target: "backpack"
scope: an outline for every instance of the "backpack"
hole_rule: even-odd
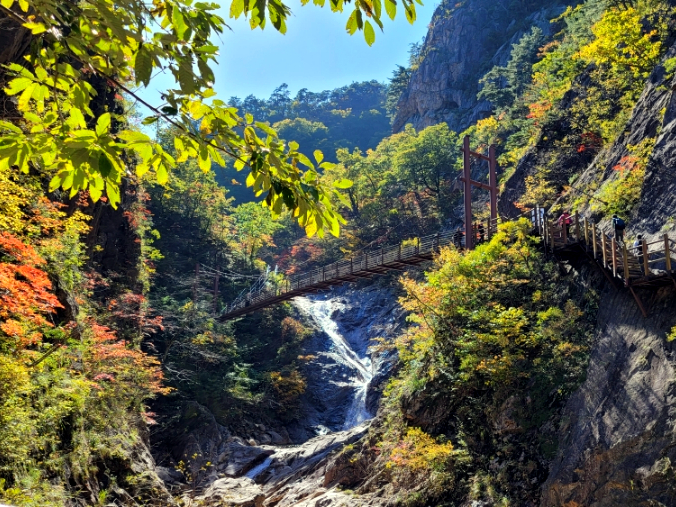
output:
[[[618,217],[613,219],[613,222],[615,229],[620,230],[624,230],[626,226],[624,220]]]

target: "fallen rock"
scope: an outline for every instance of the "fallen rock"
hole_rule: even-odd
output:
[[[225,445],[225,450],[218,456],[218,462],[222,464],[218,468],[223,470],[225,474],[231,477],[235,477],[243,475],[265,460],[269,456],[273,454],[275,450],[243,445],[238,442],[234,441]]]
[[[241,478],[227,478],[219,479],[212,483],[203,495],[197,498],[197,505],[225,507],[262,507],[265,497],[260,487],[248,478],[243,477]]]

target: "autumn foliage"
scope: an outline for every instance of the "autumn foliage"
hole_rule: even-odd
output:
[[[4,254],[0,263],[0,317],[4,321],[0,324],[0,328],[8,336],[16,340],[17,349],[38,343],[41,335],[35,330],[37,326],[52,326],[45,317],[62,306],[52,292],[52,284],[46,272],[38,267],[45,264],[45,260],[39,256],[33,247],[24,243],[14,235],[6,232],[0,232],[0,252]]]

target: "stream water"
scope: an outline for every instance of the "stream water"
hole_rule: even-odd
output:
[[[373,378],[371,360],[368,355],[360,356],[340,332],[338,325],[332,317],[335,311],[340,308],[340,304],[331,299],[313,299],[304,297],[295,299],[295,305],[311,317],[331,341],[331,350],[335,355],[337,359],[350,373],[349,381],[354,387],[354,394],[351,404],[346,412],[343,428],[345,430],[352,428],[372,417],[366,407],[366,401],[369,384]]]

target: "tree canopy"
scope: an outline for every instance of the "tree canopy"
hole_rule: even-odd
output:
[[[299,144],[282,142],[272,128],[216,98],[213,89],[214,73],[211,67],[219,51],[212,38],[226,27],[225,21],[215,13],[218,4],[185,0],[157,0],[150,4],[136,0],[109,0],[66,3],[55,1],[1,0],[1,11],[11,20],[32,32],[30,51],[24,62],[12,62],[7,69],[11,78],[3,92],[16,98],[17,121],[0,121],[0,167],[15,167],[26,173],[31,167],[51,177],[50,190],[61,188],[73,195],[85,189],[95,202],[105,194],[113,207],[120,203],[120,183],[130,172],[141,178],[147,174],[164,184],[176,163],[195,158],[204,172],[210,170],[212,162],[223,166],[227,157],[234,159],[237,170],[249,169],[247,183],[257,195],[265,195],[264,203],[276,217],[286,206],[310,236],[328,230],[337,235],[342,218],[334,211],[329,195],[335,191],[322,184],[318,171],[329,166],[319,155],[314,162],[298,151]],[[161,120],[176,127],[174,157],[146,133],[130,128],[116,98],[123,93],[135,98],[153,111],[142,123],[149,126]],[[247,17],[252,29],[265,27],[268,21],[283,34],[290,8],[279,0],[248,2],[234,0],[230,5],[230,18]],[[371,21],[382,29],[382,1],[357,1],[345,28],[351,35],[361,29],[369,46],[376,39]],[[148,104],[135,94],[134,87],[148,87],[155,71],[170,71],[178,87],[162,91],[162,105]],[[401,0],[408,21],[415,20],[414,0]],[[396,0],[384,1],[386,15],[394,19],[398,4]],[[341,13],[351,2],[343,0],[332,0],[329,8]]]

